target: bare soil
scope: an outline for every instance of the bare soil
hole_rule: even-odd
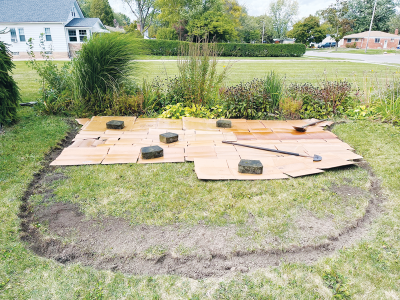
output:
[[[204,225],[188,226],[181,224],[166,226],[149,226],[145,225],[131,226],[127,220],[109,217],[89,219],[81,213],[78,206],[66,203],[52,203],[47,206],[32,207],[29,203],[29,197],[36,193],[40,193],[50,200],[53,196],[53,190],[44,187],[53,181],[61,179],[63,175],[57,171],[57,167],[52,167],[48,164],[57,157],[63,148],[69,145],[76,134],[76,130],[72,130],[59,146],[46,157],[42,171],[35,176],[24,195],[20,213],[22,233],[21,237],[32,251],[39,255],[65,264],[78,262],[99,269],[107,269],[128,274],[151,275],[174,274],[199,279],[209,277],[220,277],[233,272],[248,272],[255,269],[272,266],[278,266],[283,262],[299,262],[311,264],[322,257],[332,255],[335,251],[353,244],[365,238],[371,223],[381,213],[380,204],[384,200],[378,180],[366,162],[360,162],[358,166],[368,170],[371,184],[369,194],[370,199],[365,215],[343,230],[339,231],[335,228],[333,221],[318,219],[307,210],[296,220],[301,241],[300,246],[291,246],[285,249],[251,250],[252,238],[238,237],[236,226],[214,227]],[[366,191],[346,185],[332,187],[331,189],[345,200],[348,195],[366,197]],[[49,231],[44,235],[38,228],[37,223],[46,224]],[[317,236],[327,236],[324,240],[317,244],[311,242]]]

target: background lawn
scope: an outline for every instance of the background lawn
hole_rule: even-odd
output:
[[[40,167],[40,162],[46,153],[62,139],[68,129],[62,118],[37,116],[31,108],[20,109],[20,122],[11,128],[6,128],[6,133],[0,136],[0,220],[0,298],[7,299],[206,299],[291,299],[295,298],[310,299],[344,298],[365,299],[397,299],[400,295],[400,198],[400,181],[398,175],[400,171],[400,136],[398,128],[385,124],[364,121],[342,124],[335,127],[334,132],[351,145],[368,161],[381,181],[387,200],[384,205],[382,214],[374,223],[370,232],[363,241],[355,245],[341,250],[331,257],[322,259],[312,266],[300,264],[284,264],[279,267],[272,267],[247,274],[237,274],[223,278],[196,280],[174,276],[129,276],[109,271],[99,271],[77,264],[64,266],[54,261],[41,258],[29,252],[19,238],[19,220],[18,216],[20,200],[29,183]],[[24,99],[31,102],[37,85],[26,85],[27,79],[23,74],[29,74],[21,69],[18,61],[18,68],[15,72],[17,80],[21,83]],[[68,168],[68,172],[77,177],[83,168]],[[292,181],[298,184],[302,182],[312,183],[313,177]],[[295,70],[308,67],[296,64]],[[310,78],[305,70],[304,82]],[[365,65],[355,63],[353,67]]]
[[[233,58],[228,61],[220,62],[218,68],[231,67],[226,83],[229,86],[249,81],[255,78],[264,78],[269,72],[274,71],[285,77],[287,83],[317,83],[324,79],[331,80],[342,80],[347,79],[354,87],[358,86],[362,87],[365,81],[374,81],[378,80],[382,83],[395,74],[400,74],[400,68],[354,62],[339,62],[326,60],[316,61],[302,61],[302,58],[284,60],[279,59],[266,59],[254,61],[242,61],[241,57],[239,62]],[[136,63],[138,69],[136,73],[141,75],[132,74],[140,85],[143,79],[151,82],[154,78],[158,77],[162,80],[168,77],[173,77],[178,74],[177,61],[143,61],[138,60]],[[14,76],[23,92],[23,102],[33,101],[38,92],[40,85],[39,78],[36,73],[26,65],[26,62],[19,61],[15,63],[17,67],[14,71]],[[65,62],[57,62],[62,65]],[[165,59],[162,57],[156,57],[156,59],[160,58]]]

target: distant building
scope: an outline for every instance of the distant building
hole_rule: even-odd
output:
[[[394,35],[392,34],[379,31],[371,31],[368,46],[369,49],[396,49],[400,43],[400,38],[399,33],[397,28]],[[365,32],[354,34],[349,35],[344,37],[338,45],[342,48],[350,47],[350,46],[358,48],[365,48],[367,43],[369,32],[365,30]]]
[[[0,36],[0,40],[11,45],[10,50],[15,58],[25,59],[29,57],[27,53],[28,47],[26,44],[30,38],[34,38],[34,54],[39,58],[42,50],[39,46],[39,38],[42,33],[46,49],[46,53],[51,57],[58,59],[66,59],[75,55],[76,51],[80,50],[83,42],[91,37],[95,32],[108,32],[99,18],[84,18],[83,14],[76,0],[0,0],[0,30],[7,28],[7,33]]]
[[[273,39],[274,43],[277,44],[293,44],[295,43],[295,39],[289,38],[286,38],[282,39]]]

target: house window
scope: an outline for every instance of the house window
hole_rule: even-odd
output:
[[[356,37],[355,42],[358,42],[360,40],[357,38]]]
[[[352,39],[347,39],[347,43],[351,43]]]
[[[79,30],[79,32],[80,42],[84,42],[87,38],[87,31],[85,30]]]
[[[69,36],[69,41],[72,42],[77,42],[77,37],[76,30],[68,30]]]
[[[19,30],[19,37],[21,42],[25,42],[26,40],[24,32],[24,29],[22,28],[17,29]]]
[[[46,41],[52,41],[51,32],[50,33],[50,28],[45,28],[45,31]]]
[[[21,54],[18,52],[12,52],[12,55],[14,56],[18,56]]]
[[[395,41],[393,37],[391,40],[391,42],[394,42]]]
[[[11,42],[15,42],[14,43],[18,42],[17,38],[16,29],[14,28],[10,28],[11,38]]]
[[[75,11],[73,7],[71,10],[71,13],[72,17],[75,17]]]
[[[380,38],[375,38],[375,43],[380,43]]]

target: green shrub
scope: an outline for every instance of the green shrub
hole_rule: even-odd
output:
[[[239,84],[239,85],[221,90],[221,95],[223,102],[224,109],[226,112],[224,117],[228,118],[263,119],[266,119],[272,110],[273,104],[272,99],[265,92],[265,80],[259,79],[254,79],[253,81]]]
[[[323,81],[320,87],[315,87],[311,84],[293,84],[289,87],[288,92],[292,98],[301,100],[303,104],[300,113],[301,118],[307,119],[310,118],[317,118],[322,119],[337,115],[341,115],[355,104],[351,95],[351,85],[346,81]]]
[[[133,65],[132,61],[137,53],[137,48],[133,40],[124,35],[117,33],[103,34],[94,36],[86,43],[84,43],[78,57],[73,61],[72,72],[74,84],[75,97],[79,102],[79,106],[83,112],[87,112],[93,114],[104,114],[106,110],[112,106],[112,95],[117,92],[123,84],[127,81],[130,74],[133,70]]]
[[[299,57],[305,55],[306,47],[302,44],[256,44],[234,43],[217,43],[217,50],[220,56],[229,57]],[[188,42],[161,40],[138,40],[137,43],[141,43],[146,50],[148,55],[169,56],[178,56],[181,47],[188,47],[189,43]]]
[[[44,61],[39,62],[37,61],[33,50],[34,46],[32,37],[28,40],[29,54],[30,58],[27,64],[38,73],[39,77],[41,78],[40,97],[37,101],[38,103],[35,107],[35,109],[42,113],[47,115],[56,114],[67,114],[73,104],[73,92],[71,70],[71,62],[63,63],[60,68],[46,53],[44,34],[41,34],[39,38],[39,46],[41,49],[41,55]]]
[[[160,118],[181,119],[184,117],[192,117],[201,118],[214,119],[223,116],[223,108],[218,105],[209,109],[205,107],[200,105],[192,104],[192,106],[186,107],[181,103],[178,103],[174,105],[169,105],[164,108],[164,112],[159,116]]]
[[[6,45],[6,44],[0,41],[0,125],[4,124],[8,124],[14,122],[17,117],[17,107],[20,100],[20,96],[19,89],[16,83],[13,78],[10,74],[12,70],[15,66],[12,61],[11,54]]]
[[[175,29],[171,28],[159,28],[156,35],[157,40],[178,40],[178,35]]]

